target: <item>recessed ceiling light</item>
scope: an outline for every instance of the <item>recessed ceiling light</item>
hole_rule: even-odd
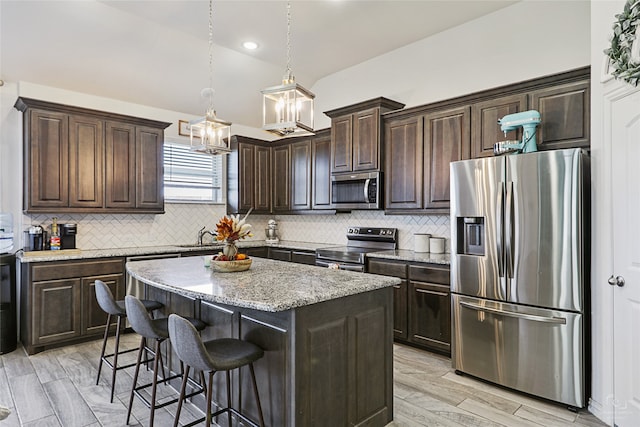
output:
[[[256,42],[250,41],[244,41],[242,45],[245,49],[250,50],[254,50],[258,48],[258,44]]]

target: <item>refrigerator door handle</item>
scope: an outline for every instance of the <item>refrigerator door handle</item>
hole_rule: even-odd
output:
[[[505,183],[500,181],[499,185],[497,205],[496,210],[497,214],[496,223],[496,246],[498,266],[498,277],[505,277],[504,266],[504,249],[503,245],[504,233],[504,203]]]
[[[514,197],[513,182],[509,182],[507,185],[506,197],[505,214],[506,219],[505,230],[506,250],[505,248],[506,258],[506,274],[509,279],[514,277],[514,235]]]
[[[474,310],[492,313],[505,316],[523,319],[540,322],[546,323],[561,324],[566,324],[567,320],[561,317],[549,317],[530,314],[520,313],[508,311],[503,310],[471,303],[463,301],[460,301],[460,305],[467,308]]]

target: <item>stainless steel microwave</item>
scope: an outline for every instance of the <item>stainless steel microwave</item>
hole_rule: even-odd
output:
[[[356,173],[337,175],[331,176],[331,183],[332,205],[336,210],[367,209],[382,209],[381,197],[382,177],[382,172],[367,172],[365,173]]]

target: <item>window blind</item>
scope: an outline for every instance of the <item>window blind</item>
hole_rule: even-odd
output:
[[[164,146],[164,182],[165,200],[172,201],[189,201],[219,203],[223,202],[222,186],[223,180],[223,161],[222,156],[213,156],[192,152],[189,146],[165,141]]]

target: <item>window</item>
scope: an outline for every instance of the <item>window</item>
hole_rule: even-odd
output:
[[[189,145],[165,141],[164,146],[164,188],[165,200],[169,201],[223,203],[223,156],[212,156],[191,152]]]

